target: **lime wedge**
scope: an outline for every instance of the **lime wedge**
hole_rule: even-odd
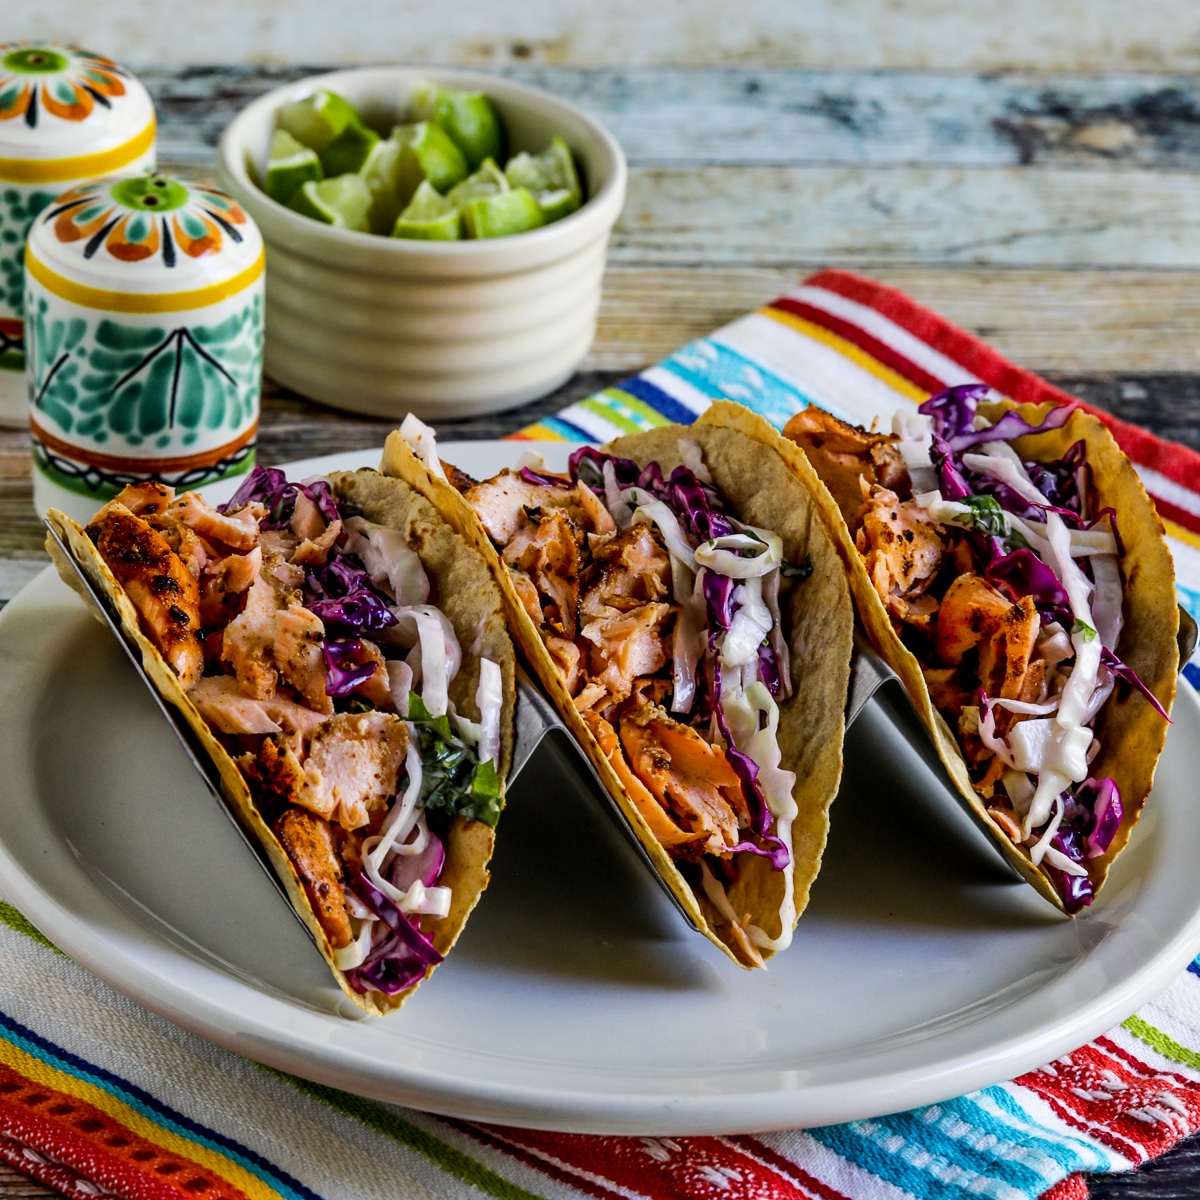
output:
[[[325,90],[319,90],[302,100],[284,105],[278,110],[276,124],[311,149],[319,152],[330,143],[350,124],[362,124],[360,117],[352,105],[341,96]]]
[[[436,191],[428,181],[423,181],[416,190],[412,200],[396,220],[392,233],[393,237],[427,240],[458,240],[461,236],[461,217],[458,209]]]
[[[496,109],[483,93],[468,93],[446,89],[439,92],[434,121],[445,130],[461,149],[472,171],[488,158],[502,160],[505,152],[505,132]]]
[[[268,196],[282,204],[286,204],[294,192],[305,182],[321,180],[324,176],[321,164],[316,153],[302,144],[284,129],[277,129],[273,134],[263,189]]]
[[[484,160],[478,170],[451,189],[446,198],[462,212],[472,200],[483,197],[493,196],[510,191],[508,180],[493,159],[489,158]]]
[[[330,179],[305,182],[291,197],[287,206],[302,214],[339,228],[370,232],[368,216],[372,199],[370,188],[363,178],[356,174],[345,174]]]
[[[444,130],[431,122],[422,122],[412,125],[396,126],[391,137],[402,146],[399,180],[401,202],[406,202],[414,193],[422,180],[428,180],[440,193],[444,193],[465,178],[468,173],[467,163],[460,150]]]
[[[397,217],[403,206],[401,188],[401,167],[402,147],[400,143],[389,138],[379,140],[372,148],[365,164],[359,172],[371,190],[372,198],[369,220],[372,232],[385,235],[390,233]]]
[[[374,131],[359,123],[350,123],[318,153],[327,177],[360,172],[367,162],[374,147],[381,139]]]
[[[547,223],[575,211],[582,201],[582,190],[571,152],[565,141],[556,134],[547,150],[536,156],[523,151],[510,159],[505,168],[505,173],[512,188],[526,187],[535,195]]]
[[[511,235],[538,228],[543,222],[540,208],[532,193],[527,188],[521,187],[506,192],[478,197],[467,202],[463,215],[468,236],[476,238],[491,238]]]

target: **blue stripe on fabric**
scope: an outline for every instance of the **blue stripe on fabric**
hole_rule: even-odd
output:
[[[538,422],[544,425],[569,441],[582,442],[595,442],[595,437],[585,430],[569,421],[560,414],[543,418]]]
[[[1196,959],[1188,964],[1187,970],[1191,973],[1200,976],[1200,959]]]
[[[68,1074],[99,1087],[144,1116],[178,1134],[225,1155],[266,1184],[282,1194],[298,1200],[323,1200],[320,1196],[254,1151],[174,1110],[135,1085],[53,1043],[18,1023],[6,1013],[0,1012],[0,1027],[10,1039],[32,1056],[49,1062]]]
[[[699,339],[671,355],[659,365],[711,398],[726,397],[741,403],[763,416],[779,429],[791,416],[812,402],[808,397],[758,363],[725,346],[710,339]]]
[[[1200,664],[1192,663],[1187,663],[1183,669],[1183,674],[1186,680],[1196,689],[1200,691]]]
[[[697,414],[651,382],[640,376],[633,376],[614,385],[615,388],[634,396],[659,412],[670,422],[687,425],[693,423]]]
[[[961,1106],[965,1114],[962,1119],[969,1124],[988,1122],[990,1131],[1014,1144],[1032,1148],[1060,1166],[1066,1174],[1082,1171],[1108,1171],[1116,1168],[1114,1161],[1091,1141],[1083,1137],[1068,1134],[1055,1136],[1048,1134],[1044,1122],[1034,1119],[1018,1102],[1008,1087],[998,1086],[962,1098],[951,1103]],[[1015,1123],[1024,1127],[1019,1133],[983,1108],[977,1100],[977,1096],[986,1096]],[[1093,1157],[1085,1157],[1080,1148],[1085,1147]]]

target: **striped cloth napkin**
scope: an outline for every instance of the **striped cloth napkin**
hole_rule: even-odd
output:
[[[629,1138],[545,1133],[446,1119],[383,1105],[281,1074],[215,1047],[139,1007],[63,956],[12,907],[0,900],[0,1159],[79,1200],[113,1196],[126,1200],[394,1200],[399,1198],[599,1200],[925,1200],[1084,1200],[1086,1173],[1130,1170],[1200,1127],[1200,959],[1149,1005],[1102,1038],[1015,1081],[911,1112],[813,1130],[731,1137]],[[674,420],[691,421],[714,396],[732,396],[779,423],[811,401],[862,424],[950,384],[982,380],[1020,401],[1065,400],[1066,396],[897,292],[844,273],[828,270],[766,307],[683,349],[662,364],[521,432],[525,438],[597,439]],[[1182,602],[1200,617],[1200,456],[1104,417],[1140,471],[1164,518],[1176,558]],[[1187,678],[1200,684],[1200,665],[1192,661]]]

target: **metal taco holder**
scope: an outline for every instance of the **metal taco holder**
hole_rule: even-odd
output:
[[[552,704],[542,695],[524,669],[518,666],[514,751],[508,782],[510,788],[522,771],[539,753],[554,753],[556,749],[612,817],[630,845],[688,925],[696,930],[695,923],[660,875],[651,858]],[[180,711],[163,699],[144,669],[139,648],[124,629],[108,597],[93,584],[52,526],[44,521],[49,532],[152,695],[202,779],[293,913],[290,897],[256,836],[247,829],[223,793],[219,772]],[[904,697],[908,696],[898,676],[856,628],[845,720],[847,730],[877,691],[890,684]],[[1181,667],[1192,656],[1197,642],[1197,624],[1181,607],[1178,637]]]

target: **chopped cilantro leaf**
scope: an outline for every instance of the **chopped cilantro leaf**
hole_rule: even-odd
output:
[[[1081,634],[1086,642],[1091,642],[1097,635],[1097,631],[1092,627],[1081,620],[1076,620],[1072,626],[1070,635]]]

